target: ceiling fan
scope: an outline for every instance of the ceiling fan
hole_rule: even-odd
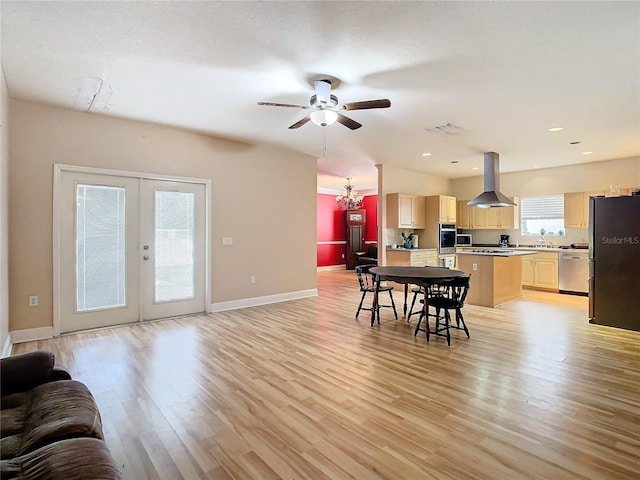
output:
[[[279,103],[263,102],[258,102],[259,105],[298,108],[311,111],[308,115],[289,127],[289,129],[295,129],[300,127],[311,121],[320,126],[327,126],[337,122],[353,130],[360,128],[363,125],[352,119],[341,114],[340,111],[382,108],[389,108],[391,104],[389,99],[381,99],[339,104],[336,96],[331,94],[331,82],[328,80],[315,80],[314,83],[315,94],[310,97],[310,105],[306,106],[300,105]]]

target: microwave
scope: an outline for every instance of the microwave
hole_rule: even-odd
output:
[[[472,235],[470,234],[456,234],[456,246],[459,247],[468,246],[472,246]]]

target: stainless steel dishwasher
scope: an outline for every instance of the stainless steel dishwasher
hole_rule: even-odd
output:
[[[559,289],[560,293],[564,293],[588,295],[589,287],[588,283],[589,271],[589,262],[588,251],[582,252],[564,252],[560,253],[558,270],[559,276]]]

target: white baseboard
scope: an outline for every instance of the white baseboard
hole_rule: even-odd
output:
[[[13,346],[11,339],[11,333],[9,333],[3,346],[1,354],[0,355],[2,359],[11,355],[12,346]]]
[[[318,296],[318,289],[309,289],[300,291],[271,295],[224,302],[214,303],[209,306],[208,312],[212,313],[238,309],[262,305],[287,301],[311,297]]]
[[[10,336],[12,344],[21,343],[26,342],[53,338],[53,326],[43,327],[29,329],[17,330],[10,332]]]
[[[317,267],[317,271],[325,271],[342,270],[346,270],[346,264],[340,264],[336,265],[322,266]]]

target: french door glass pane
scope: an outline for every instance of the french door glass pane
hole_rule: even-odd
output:
[[[155,302],[163,302],[193,298],[195,290],[194,269],[194,203],[195,197],[193,193],[189,193],[165,191],[155,191]]]
[[[126,302],[125,231],[125,188],[117,187],[79,184],[76,188],[76,284],[77,312],[125,306]]]

